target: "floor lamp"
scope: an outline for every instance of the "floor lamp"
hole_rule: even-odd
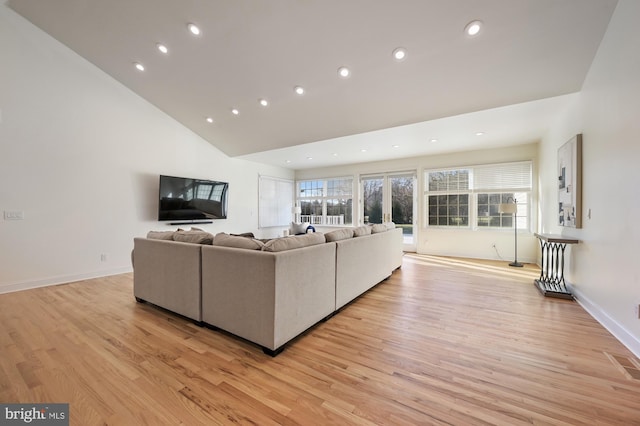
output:
[[[523,267],[523,264],[518,262],[517,257],[517,205],[517,201],[512,197],[507,198],[507,203],[503,203],[499,204],[499,214],[513,214],[513,221],[515,233],[515,249],[514,262],[510,263],[509,262],[509,266],[516,267]],[[510,203],[509,200],[513,200],[513,203]]]

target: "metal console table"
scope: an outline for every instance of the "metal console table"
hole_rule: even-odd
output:
[[[539,234],[534,235],[539,239],[542,253],[541,260],[541,273],[539,279],[534,280],[534,283],[538,289],[544,296],[561,298],[574,300],[571,292],[567,289],[564,277],[564,253],[567,244],[578,244],[579,240],[558,235]]]

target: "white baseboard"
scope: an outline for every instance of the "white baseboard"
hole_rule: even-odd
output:
[[[603,326],[638,358],[640,358],[640,340],[635,336],[629,332],[596,304],[587,297],[577,288],[568,283],[567,286],[579,304],[597,321]]]
[[[94,272],[90,273],[53,277],[40,280],[30,281],[0,285],[0,294],[13,292],[37,288],[68,283],[90,279],[132,272],[132,267],[127,267],[125,268],[121,268]]]

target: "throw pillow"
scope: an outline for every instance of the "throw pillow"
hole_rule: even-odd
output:
[[[311,224],[308,222],[298,224],[298,223],[291,222],[290,229],[290,234],[293,235],[302,234],[306,233],[306,229]]]
[[[353,228],[344,228],[329,232],[325,234],[325,238],[327,242],[340,241],[340,240],[349,239],[353,238],[354,232]]]

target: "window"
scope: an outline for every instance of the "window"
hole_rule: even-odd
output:
[[[428,224],[434,226],[469,226],[469,170],[463,169],[456,170],[450,170],[432,171],[427,173],[428,203]]]
[[[517,201],[517,229],[529,229],[530,195],[532,188],[532,162],[519,162],[466,167],[468,168],[425,171],[425,198],[427,206],[427,226],[462,227],[471,227],[475,229],[500,228],[514,228],[513,215],[499,214],[499,204]]]
[[[287,226],[291,223],[293,203],[294,181],[265,176],[259,176],[259,210],[258,223],[260,228],[280,226]]]
[[[351,225],[353,221],[353,178],[337,178],[335,179],[324,179],[300,181],[297,184],[297,191],[296,204],[300,206],[302,212],[299,220],[302,222],[308,222],[314,225]]]
[[[517,202],[517,215],[518,229],[528,229],[528,223],[527,215],[528,209],[528,193],[523,192],[517,193],[512,192],[510,193],[481,193],[477,194],[477,227],[509,228],[513,228],[513,216],[509,214],[499,214],[499,204],[504,203],[513,203],[515,199]]]

